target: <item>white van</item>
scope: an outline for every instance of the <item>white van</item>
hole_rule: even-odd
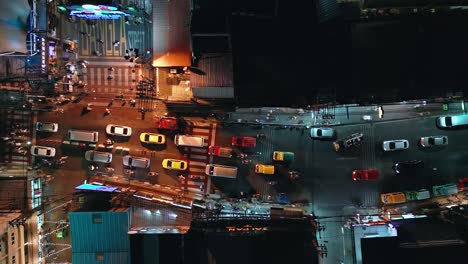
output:
[[[238,168],[237,167],[221,165],[217,164],[207,164],[206,166],[205,173],[210,176],[224,177],[229,178],[236,178],[237,176],[237,172]]]
[[[184,135],[175,135],[174,142],[177,146],[199,147],[204,147],[205,142],[203,137],[198,136]]]
[[[463,114],[465,115],[444,116],[439,117],[436,119],[436,123],[439,128],[455,128],[464,126],[468,126],[468,114]]]
[[[86,142],[97,143],[98,141],[98,132],[96,131],[91,131],[73,130],[69,130],[67,134],[70,141],[79,141]]]

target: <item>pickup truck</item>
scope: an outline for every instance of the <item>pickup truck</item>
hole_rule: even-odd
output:
[[[339,152],[340,151],[344,151],[349,149],[353,147],[357,147],[361,145],[364,138],[363,135],[363,133],[355,133],[349,136],[344,139],[333,142],[334,147],[335,151]]]
[[[276,161],[281,161],[290,162],[294,160],[294,153],[292,152],[274,151],[273,154],[273,160]]]
[[[208,154],[214,156],[222,157],[231,158],[232,156],[233,149],[228,147],[213,146],[209,146],[208,150]]]

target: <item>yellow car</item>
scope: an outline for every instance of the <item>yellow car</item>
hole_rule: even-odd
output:
[[[162,164],[163,168],[173,170],[186,170],[187,168],[187,162],[182,160],[168,159],[164,159],[162,162]]]
[[[140,136],[140,140],[142,143],[153,144],[165,144],[166,140],[165,136],[161,134],[149,133],[141,133]]]
[[[256,173],[269,174],[274,174],[275,169],[276,168],[272,165],[256,164],[255,167],[255,171]]]

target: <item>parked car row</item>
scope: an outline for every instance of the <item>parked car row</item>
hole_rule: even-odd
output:
[[[410,201],[423,200],[431,198],[431,195],[428,189],[422,189],[421,190],[413,191],[401,192],[387,193],[381,194],[381,202],[385,204],[393,204],[404,203]],[[459,190],[457,184],[445,184],[443,185],[437,185],[432,187],[432,196],[434,197],[457,194]]]

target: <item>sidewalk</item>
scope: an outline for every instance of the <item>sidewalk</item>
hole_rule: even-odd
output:
[[[379,105],[369,106],[345,105],[309,110],[294,108],[275,107],[253,108],[240,108],[233,112],[227,114],[219,119],[223,122],[228,123],[239,123],[252,125],[273,126],[304,127],[309,128],[313,126],[333,126],[393,121],[431,116],[454,114],[462,114],[464,110],[460,102],[450,102],[447,112],[443,110],[443,103],[438,102],[425,104],[421,101],[419,102],[415,101],[410,103],[406,102],[384,105],[382,107],[384,113],[382,118],[379,117]],[[370,120],[364,120],[365,115]]]

